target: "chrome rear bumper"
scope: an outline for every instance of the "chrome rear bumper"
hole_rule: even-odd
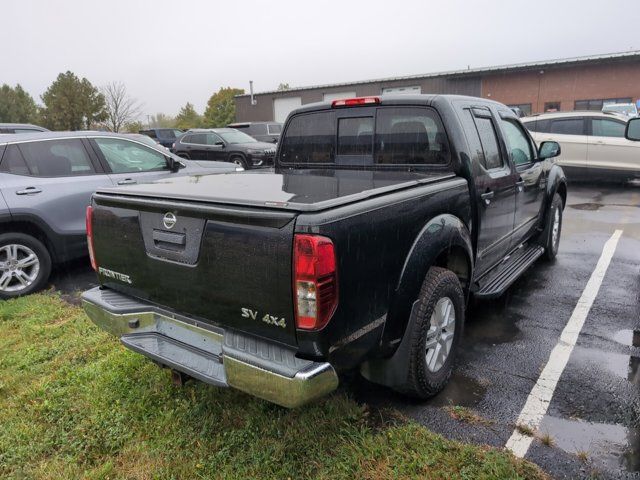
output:
[[[295,352],[282,346],[240,333],[211,326],[190,318],[172,313],[155,306],[111,290],[98,287],[87,291],[82,296],[83,306],[88,316],[97,326],[120,338],[125,346],[162,364],[213,385],[224,387],[228,386],[288,408],[300,406],[333,391],[338,385],[338,376],[330,363],[305,360],[295,357]]]

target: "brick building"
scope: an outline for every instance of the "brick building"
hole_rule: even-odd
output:
[[[273,91],[254,94],[252,103],[250,93],[235,97],[237,121],[283,121],[290,111],[304,104],[338,98],[396,93],[447,93],[480,96],[521,108],[525,114],[554,110],[601,110],[603,104],[610,102],[621,103],[637,102],[640,98],[640,51],[628,52],[530,63],[509,65],[346,83],[295,88],[285,91]]]

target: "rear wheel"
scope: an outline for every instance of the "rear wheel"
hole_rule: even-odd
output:
[[[49,277],[51,270],[51,257],[45,246],[37,239],[29,235],[17,233],[0,234],[0,298],[6,299],[29,294],[41,289]]]
[[[185,153],[178,153],[177,156],[178,156],[185,159],[190,160],[190,158],[189,154]]]
[[[538,243],[546,249],[544,255],[547,260],[552,260],[556,257],[559,247],[562,225],[563,201],[559,194],[555,193],[547,214],[546,222],[544,230],[541,232]]]
[[[409,358],[407,382],[396,389],[400,392],[417,398],[426,399],[436,394],[444,388],[451,375],[455,356],[464,325],[464,295],[458,277],[449,270],[438,267],[431,267],[424,280],[418,299],[418,305],[410,332],[411,349]]]

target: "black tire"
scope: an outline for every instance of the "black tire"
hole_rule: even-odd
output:
[[[231,156],[230,161],[231,163],[235,163],[236,165],[240,166],[246,170],[248,168],[246,160],[242,156],[238,155],[236,155],[232,157]]]
[[[11,245],[15,245],[19,246],[18,250],[22,260],[26,258],[25,253],[29,251],[34,253],[38,263],[37,273],[33,265],[22,270],[27,274],[31,273],[35,275],[33,279],[27,286],[21,288],[17,283],[18,281],[14,270],[0,268],[0,280],[4,279],[4,273],[12,273],[12,278],[6,286],[2,285],[5,282],[0,282],[0,299],[7,299],[30,294],[43,288],[50,276],[52,265],[51,257],[47,249],[42,242],[32,236],[20,233],[8,233],[0,235],[0,264],[6,265],[8,262],[8,251],[3,248]]]
[[[557,192],[553,198],[548,210],[546,217],[544,230],[541,233],[537,242],[537,243],[545,248],[544,257],[546,260],[551,261],[555,259],[558,251],[562,228],[563,200]],[[554,236],[554,227],[557,218],[557,231]]]
[[[177,153],[177,156],[181,158],[183,158],[189,160],[191,159],[189,154],[185,153]]]
[[[409,396],[421,399],[427,399],[439,393],[447,383],[451,375],[454,361],[459,342],[463,332],[464,320],[464,293],[458,278],[452,271],[438,267],[431,267],[424,279],[418,298],[418,305],[411,323],[411,331],[407,332],[410,337],[410,352],[409,356],[407,382],[395,389],[399,392]],[[455,316],[452,342],[445,361],[440,368],[434,371],[428,365],[429,361],[429,350],[427,350],[427,341],[432,325],[432,319],[437,315],[435,311],[440,302],[449,299]],[[439,342],[442,337],[438,335],[438,341],[432,350],[432,359]]]

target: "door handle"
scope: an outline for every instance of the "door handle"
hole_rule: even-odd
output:
[[[490,190],[488,190],[488,191],[482,194],[481,193],[481,197],[484,201],[485,205],[489,206],[491,202],[491,198],[492,200],[494,196],[494,192]]]
[[[515,183],[518,192],[524,191],[523,190],[524,184],[525,184],[524,180],[521,179]]]
[[[126,185],[135,184],[138,182],[132,179],[128,178],[127,179],[121,180],[117,182],[119,186],[120,185]]]
[[[18,195],[28,195],[42,193],[42,190],[38,188],[34,187],[26,187],[25,189],[16,191],[17,196]]]

